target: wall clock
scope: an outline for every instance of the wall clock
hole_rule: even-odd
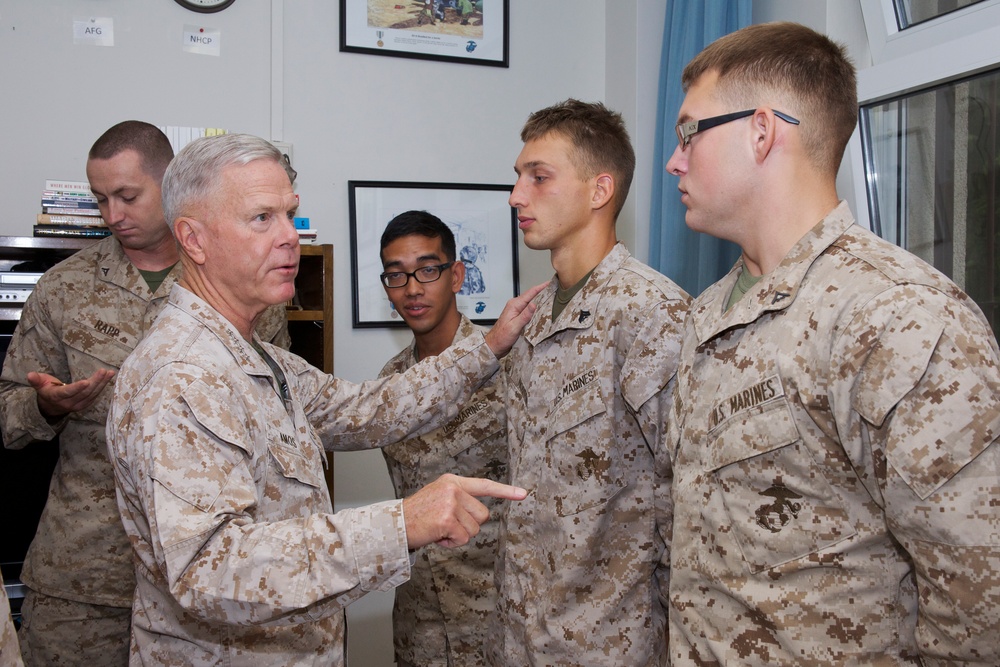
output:
[[[221,11],[232,5],[235,0],[175,0],[178,4],[187,9],[201,13],[213,13]]]

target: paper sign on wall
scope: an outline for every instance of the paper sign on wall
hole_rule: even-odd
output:
[[[114,46],[114,31],[112,18],[102,18],[93,17],[85,19],[73,19],[73,30],[74,44],[81,45],[104,46]]]
[[[207,55],[219,56],[221,53],[221,34],[220,30],[191,25],[184,25],[182,50],[186,52]]]

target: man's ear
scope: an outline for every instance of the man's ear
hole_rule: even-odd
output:
[[[452,291],[457,294],[464,283],[466,272],[466,268],[463,262],[456,260],[451,268],[452,276]]]
[[[613,200],[615,191],[615,182],[613,176],[608,173],[600,173],[595,178],[595,186],[593,191],[592,206],[595,210],[605,206]]]
[[[203,242],[204,228],[198,220],[187,217],[180,217],[174,223],[174,234],[181,249],[191,260],[200,265],[205,262],[205,254]]]
[[[757,109],[751,119],[751,126],[754,154],[758,164],[762,163],[767,158],[775,144],[778,119],[770,108],[762,107]]]

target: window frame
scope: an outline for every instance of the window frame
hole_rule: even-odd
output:
[[[859,107],[945,84],[997,67],[1000,63],[1000,0],[991,0],[964,8],[901,31],[897,28],[893,0],[860,0],[869,42],[873,66],[858,70],[858,91]],[[871,192],[860,130],[861,122],[859,113],[859,124],[848,145],[848,156],[852,165],[852,181],[857,204],[855,213],[859,224],[874,229],[871,214]]]

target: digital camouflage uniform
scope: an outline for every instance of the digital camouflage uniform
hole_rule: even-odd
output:
[[[450,549],[431,544],[420,550],[411,569],[410,581],[396,589],[393,616],[393,632],[397,659],[415,667],[459,667],[485,665],[483,647],[490,619],[495,609],[494,563],[497,551],[498,523],[504,501],[484,497],[482,501],[490,510],[491,518],[466,546]],[[463,406],[457,417],[444,426],[428,433],[382,448],[397,498],[409,496],[444,473],[487,478],[504,483],[508,482],[506,430],[502,388],[502,373],[498,373]],[[415,341],[386,364],[379,377],[403,372],[417,363]],[[453,343],[476,333],[479,329],[463,315]]]
[[[538,310],[508,358],[507,399],[511,483],[530,490],[527,500],[509,504],[501,527],[501,554],[498,566],[498,626],[491,636],[490,661],[495,665],[532,665],[641,666],[666,664],[666,589],[670,516],[669,468],[665,461],[664,430],[689,297],[665,277],[633,259],[620,243],[602,261],[555,322],[551,318],[556,280],[536,299]]]
[[[15,629],[11,614],[5,586],[0,585],[0,667],[23,667]],[[2,584],[2,577],[0,577],[0,584]]]
[[[671,424],[675,508],[670,589],[670,651],[673,665],[885,665],[1000,664],[1000,453],[1000,380],[997,345],[977,306],[937,270],[857,225],[843,202],[793,247],[780,265],[724,314],[724,304],[738,276],[737,268],[694,301],[685,332]]]
[[[117,370],[149,328],[164,303],[180,266],[169,274],[154,295],[114,237],[107,237],[56,265],[41,278],[25,304],[0,378],[0,419],[5,447],[19,450],[36,440],[48,441],[59,435],[59,456],[39,526],[25,558],[21,579],[30,589],[20,643],[30,664],[115,664],[117,654],[123,663],[128,651],[128,611],[114,617],[117,630],[109,636],[104,623],[56,623],[50,631],[41,612],[35,617],[30,611],[40,594],[53,598],[42,603],[46,608],[66,600],[68,607],[79,608],[79,603],[95,606],[94,616],[105,616],[107,611],[95,607],[131,608],[134,584],[132,557],[115,502],[114,482],[105,442],[105,422],[113,391],[109,385],[91,406],[50,424],[39,412],[36,391],[25,380],[31,370],[50,374],[67,383],[85,379],[101,368]],[[258,330],[287,347],[288,336],[282,307],[271,312]]]
[[[324,449],[355,449],[384,446],[452,417],[478,384],[499,367],[482,335],[473,336],[400,376],[355,385],[325,374],[291,353],[263,344],[287,378],[288,401],[280,399],[273,373],[263,359],[215,309],[182,287],[175,285],[162,316],[121,370],[108,421],[108,441],[115,472],[119,507],[138,562],[133,621],[132,664],[193,666],[248,663],[258,660],[277,665],[343,665],[344,606],[372,590],[389,590],[407,579],[411,570],[400,500],[334,513],[323,475]]]

